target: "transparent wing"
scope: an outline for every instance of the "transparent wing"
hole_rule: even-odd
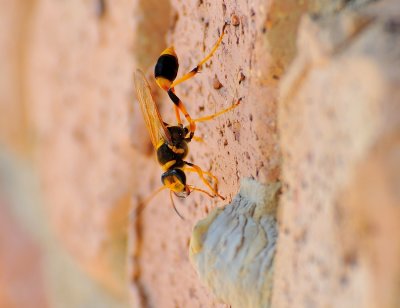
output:
[[[142,71],[137,69],[134,75],[134,83],[138,100],[140,105],[145,122],[150,135],[150,137],[154,147],[156,148],[160,141],[171,142],[171,137],[169,132],[163,122],[158,109],[152,97],[150,87]]]

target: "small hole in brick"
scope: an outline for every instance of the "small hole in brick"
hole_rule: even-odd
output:
[[[240,85],[243,81],[244,81],[246,77],[245,76],[243,73],[243,72],[240,71],[238,75],[238,80]]]
[[[240,24],[240,18],[236,15],[235,14],[231,16],[231,24],[236,27],[237,26],[241,25]]]
[[[215,76],[213,80],[213,88],[217,90],[223,87],[223,86],[219,80],[215,74]]]

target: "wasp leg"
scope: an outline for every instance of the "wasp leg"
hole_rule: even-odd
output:
[[[204,171],[198,166],[188,162],[184,161],[184,162],[188,167],[184,167],[184,170],[190,172],[196,172],[205,185],[213,192],[215,196],[217,196],[223,200],[225,200],[225,198],[221,196],[218,192],[218,181],[217,179],[212,173]],[[208,175],[209,176],[213,179],[214,183],[214,187],[211,186],[211,185],[204,176],[204,175]]]
[[[212,195],[208,192],[204,190],[199,188],[192,185],[188,185],[189,189],[193,191],[198,191],[203,193],[209,196],[209,197],[213,198],[213,195]]]
[[[193,138],[193,140],[199,142],[203,142],[201,143],[205,142],[203,138],[197,136],[193,136],[192,140]]]
[[[189,124],[190,139],[193,138],[196,127],[195,121],[191,118],[186,109],[186,108],[183,103],[177,95],[173,92],[176,92],[172,89],[170,89],[169,91],[168,89],[168,94],[173,103],[175,104],[175,108],[178,108],[184,115]],[[176,116],[179,117],[179,116],[180,115]]]
[[[182,122],[180,116],[179,109],[175,104],[174,106],[175,114],[177,119],[178,125],[182,125]]]
[[[211,115],[206,116],[195,119],[192,120],[195,122],[203,122],[211,120],[237,107],[241,102],[241,97],[236,103],[229,107]],[[185,139],[188,142],[190,142],[193,138],[195,141],[204,142],[204,141],[205,140],[199,137],[195,137],[191,133],[189,137]]]
[[[208,176],[212,178],[214,183],[214,190],[218,191],[218,180],[216,176],[215,176],[210,172],[201,170],[200,167],[197,166],[193,164],[189,163],[193,169],[198,169],[196,168],[200,169],[200,170],[203,174]],[[199,172],[196,170],[191,170],[194,172]],[[188,170],[189,172],[191,171],[189,170]]]
[[[204,59],[200,61],[196,67],[191,70],[191,71],[172,83],[170,87],[172,89],[177,85],[195,76],[201,69],[204,63],[208,61],[214,54],[215,52],[218,48],[222,41],[227,24],[225,23],[223,27],[221,32],[222,32],[218,40],[215,44],[211,51]]]
[[[198,118],[193,120],[195,122],[203,122],[214,119],[215,118],[235,108],[240,104],[241,100],[240,98],[236,103],[229,107],[213,114],[211,115],[206,116]]]

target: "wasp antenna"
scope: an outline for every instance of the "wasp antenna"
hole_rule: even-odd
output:
[[[141,202],[139,204],[137,208],[136,209],[136,215],[139,216],[144,209],[145,207],[158,193],[167,188],[166,186],[163,186],[159,188]]]
[[[193,191],[196,191],[201,192],[207,195],[211,198],[213,198],[218,195],[212,195],[208,192],[204,190],[194,186],[190,185],[189,184],[189,188]]]
[[[224,201],[226,198],[222,196],[217,192],[216,193],[213,197],[217,197]]]
[[[173,207],[178,216],[183,220],[185,220],[185,219],[179,212],[175,206],[175,204],[173,200],[172,194],[172,190],[170,190],[170,199]]]

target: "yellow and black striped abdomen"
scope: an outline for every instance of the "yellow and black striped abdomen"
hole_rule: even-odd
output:
[[[157,82],[159,86],[165,90],[168,90],[173,81],[176,79],[179,67],[179,62],[173,47],[170,47],[163,51],[163,52],[158,59],[155,68],[154,74]]]

